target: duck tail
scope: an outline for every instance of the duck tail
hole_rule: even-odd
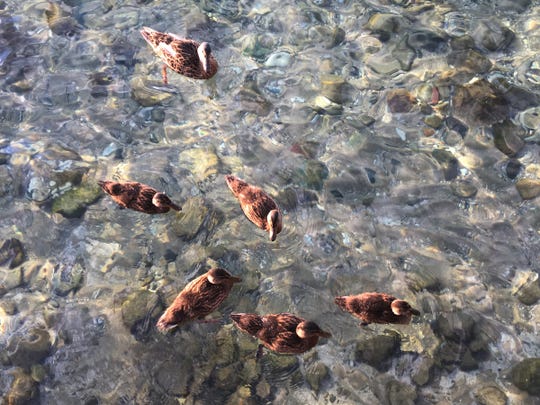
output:
[[[248,184],[242,180],[232,175],[227,175],[226,174],[225,179],[229,188],[235,196],[239,194],[244,188],[248,186]]]
[[[162,315],[159,319],[156,325],[157,328],[160,332],[165,333],[173,329],[183,322],[184,322],[185,318],[183,311],[171,311],[170,312],[168,308]]]
[[[241,330],[251,335],[256,335],[260,331],[263,326],[262,320],[260,316],[256,314],[234,313],[230,315],[236,326]]]
[[[335,297],[335,302],[341,309],[346,310],[347,310],[346,302],[346,298],[342,296],[338,296],[340,297]]]

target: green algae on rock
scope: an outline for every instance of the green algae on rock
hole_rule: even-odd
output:
[[[52,207],[52,213],[58,213],[67,218],[81,218],[88,206],[97,201],[102,195],[101,191],[98,185],[94,183],[81,183],[80,185],[72,188],[53,200]]]
[[[540,394],[540,358],[528,358],[523,360],[514,366],[511,371],[511,378],[514,385],[523,390],[528,392],[529,394],[539,396]]]

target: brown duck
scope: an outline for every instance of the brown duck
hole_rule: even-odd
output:
[[[127,182],[97,181],[104,192],[110,195],[113,200],[119,205],[124,208],[129,208],[138,211],[150,214],[166,213],[171,209],[180,211],[181,207],[172,202],[168,196],[164,192],[159,192],[150,186],[136,182]]]
[[[384,293],[368,292],[352,296],[341,296],[335,298],[335,303],[342,309],[351,313],[362,321],[362,325],[367,325],[370,323],[385,323],[406,324],[410,323],[412,315],[420,315],[419,311],[411,307],[409,303]]]
[[[225,178],[229,188],[238,200],[245,215],[248,219],[260,228],[268,232],[271,241],[275,241],[276,237],[282,230],[282,214],[280,209],[274,199],[259,187],[253,186],[238,178],[232,175],[226,175]]]
[[[289,313],[269,314],[264,316],[260,316],[256,314],[236,313],[237,314],[230,314],[237,328],[259,339],[262,343],[257,354],[258,358],[262,353],[262,345],[275,352],[285,354],[299,354],[308,351],[318,343],[319,337],[330,338],[331,334],[322,330],[315,322],[309,321]]]
[[[148,27],[143,27],[141,31],[142,36],[150,45],[155,53],[162,59],[165,64],[162,70],[163,80],[164,84],[168,84],[166,66],[178,73],[194,79],[208,79],[214,76],[218,69],[218,64],[211,52],[210,45],[206,42],[199,43],[189,39],[182,38],[174,34],[168,33],[162,33]]]
[[[194,320],[199,320],[211,313],[226,299],[234,283],[240,282],[241,278],[235,277],[225,270],[221,268],[212,268],[207,272],[188,283],[162,315],[157,322],[157,328],[163,332],[167,331],[183,323]]]

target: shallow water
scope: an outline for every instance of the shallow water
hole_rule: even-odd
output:
[[[540,123],[540,5],[535,1],[193,1],[31,1],[0,1],[0,243],[0,392],[6,403],[82,404],[171,403],[502,404],[539,404],[537,388],[516,377],[515,367],[525,359],[540,357],[538,299],[540,161],[538,144]],[[256,362],[257,342],[230,325],[230,312],[272,313],[290,311],[315,322],[334,335],[302,356],[280,356],[267,352]],[[157,317],[188,281],[216,264],[243,278],[214,316],[222,323],[195,323],[163,336],[154,327]],[[169,71],[169,86],[161,83],[161,64],[138,32],[143,25],[210,42],[221,69],[207,82],[191,80]],[[381,290],[407,300],[423,314],[408,325],[370,325],[365,327],[334,304],[334,296]],[[284,228],[275,243],[246,220],[223,179],[230,172],[273,194],[284,210]],[[141,181],[166,192],[183,207],[182,212],[151,216],[119,208],[95,187],[98,179]]]

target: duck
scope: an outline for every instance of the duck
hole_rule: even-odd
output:
[[[140,32],[144,39],[149,43],[153,50],[162,60],[165,64],[162,69],[163,84],[168,85],[167,72],[167,66],[174,71],[190,78],[197,79],[209,79],[215,75],[218,69],[218,64],[212,53],[210,45],[207,41],[200,43],[190,39],[183,38],[175,34],[169,33],[163,33],[148,27],[143,27]]]
[[[233,175],[226,175],[225,179],[229,188],[238,200],[245,215],[250,221],[260,228],[268,232],[271,241],[275,241],[277,236],[282,230],[283,215],[275,200],[267,193],[260,188],[249,184]]]
[[[335,297],[335,303],[343,310],[349,312],[361,320],[361,325],[365,326],[371,323],[378,323],[409,324],[413,315],[417,316],[421,313],[412,307],[408,302],[385,293],[371,292],[367,292],[356,295]]]
[[[109,194],[114,201],[122,208],[128,208],[133,210],[150,214],[154,214],[165,213],[172,209],[176,211],[180,211],[181,207],[171,201],[169,197],[164,192],[159,192],[155,189],[147,185],[137,182],[125,182],[103,181],[98,181],[99,185],[105,193]]]
[[[159,319],[156,325],[157,329],[161,332],[166,332],[175,328],[184,323],[195,320],[201,320],[218,308],[221,303],[227,298],[234,284],[242,281],[242,279],[231,274],[227,270],[218,267],[212,268],[202,275],[190,281],[177,296],[173,302],[164,312]]]
[[[262,316],[252,313],[233,313],[230,316],[237,328],[244,332],[257,338],[262,342],[257,353],[257,359],[262,355],[263,346],[272,351],[282,354],[301,354],[311,349],[317,345],[320,337],[329,338],[331,334],[321,329],[315,322],[306,320],[290,313],[269,314]]]

